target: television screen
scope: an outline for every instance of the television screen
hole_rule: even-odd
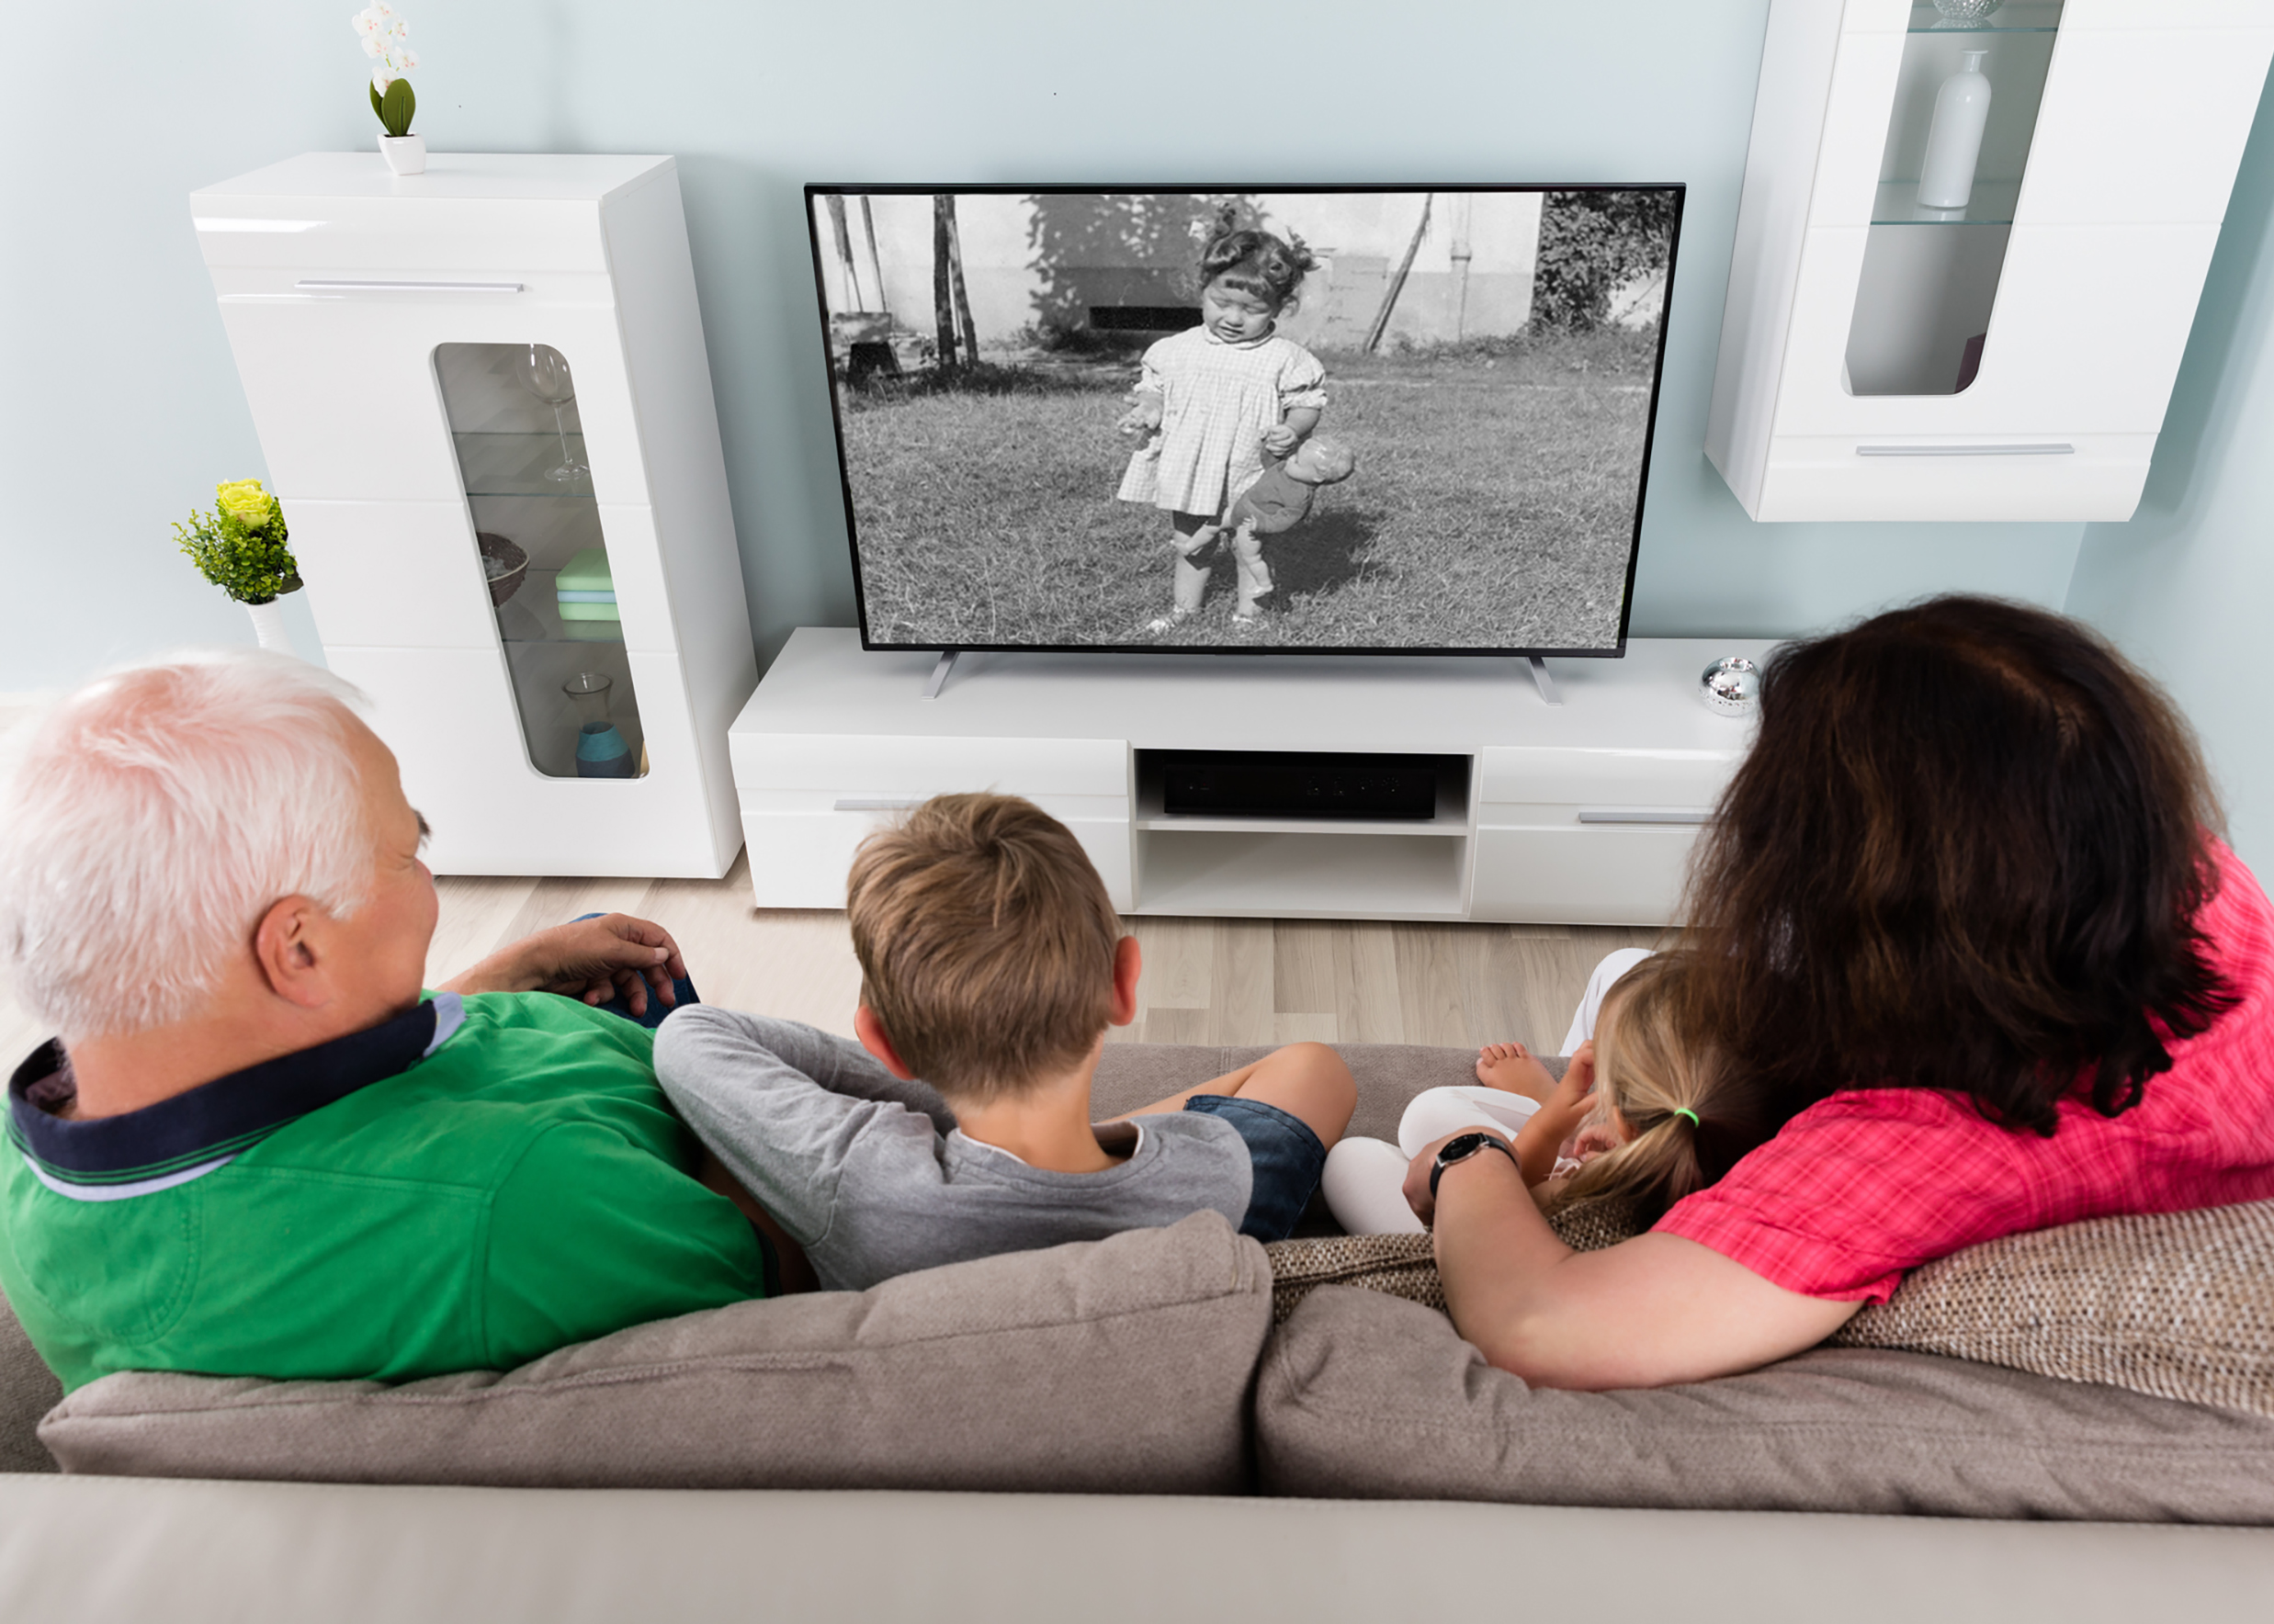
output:
[[[1454,192],[1378,187],[1110,191],[1065,187],[807,187],[864,644],[872,648],[1617,655],[1623,649],[1683,189],[1666,186],[1498,186]]]

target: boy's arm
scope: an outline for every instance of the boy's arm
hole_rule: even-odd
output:
[[[838,1180],[854,1143],[865,1130],[879,1125],[928,1137],[953,1128],[954,1116],[928,1085],[895,1080],[854,1043],[803,1025],[701,1005],[678,1009],[657,1031],[654,1055],[657,1077],[673,1105],[734,1177],[800,1246],[809,1246],[828,1232],[833,1214]]]

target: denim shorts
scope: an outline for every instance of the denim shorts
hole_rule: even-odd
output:
[[[1266,1102],[1233,1096],[1202,1094],[1188,1099],[1183,1110],[1214,1115],[1232,1124],[1247,1145],[1253,1170],[1250,1203],[1239,1227],[1240,1233],[1266,1242],[1286,1239],[1319,1183],[1328,1152],[1312,1129],[1295,1115]]]

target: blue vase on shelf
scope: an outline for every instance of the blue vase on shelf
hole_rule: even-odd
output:
[[[582,671],[563,683],[563,693],[570,698],[580,721],[575,754],[576,775],[585,778],[625,779],[638,777],[638,762],[622,733],[609,719],[610,678],[601,673]]]

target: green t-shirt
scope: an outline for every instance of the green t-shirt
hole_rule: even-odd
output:
[[[19,1066],[9,1087],[8,1148],[0,1152],[0,1283],[35,1345],[69,1390],[119,1370],[165,1370],[264,1378],[408,1380],[462,1370],[511,1368],[560,1347],[634,1325],[764,1294],[758,1237],[737,1208],[694,1179],[697,1143],[669,1109],[652,1074],[651,1032],[565,998],[537,993],[437,997],[376,1028],[217,1080],[140,1111],[80,1123],[42,1110],[70,1092],[51,1044]]]

